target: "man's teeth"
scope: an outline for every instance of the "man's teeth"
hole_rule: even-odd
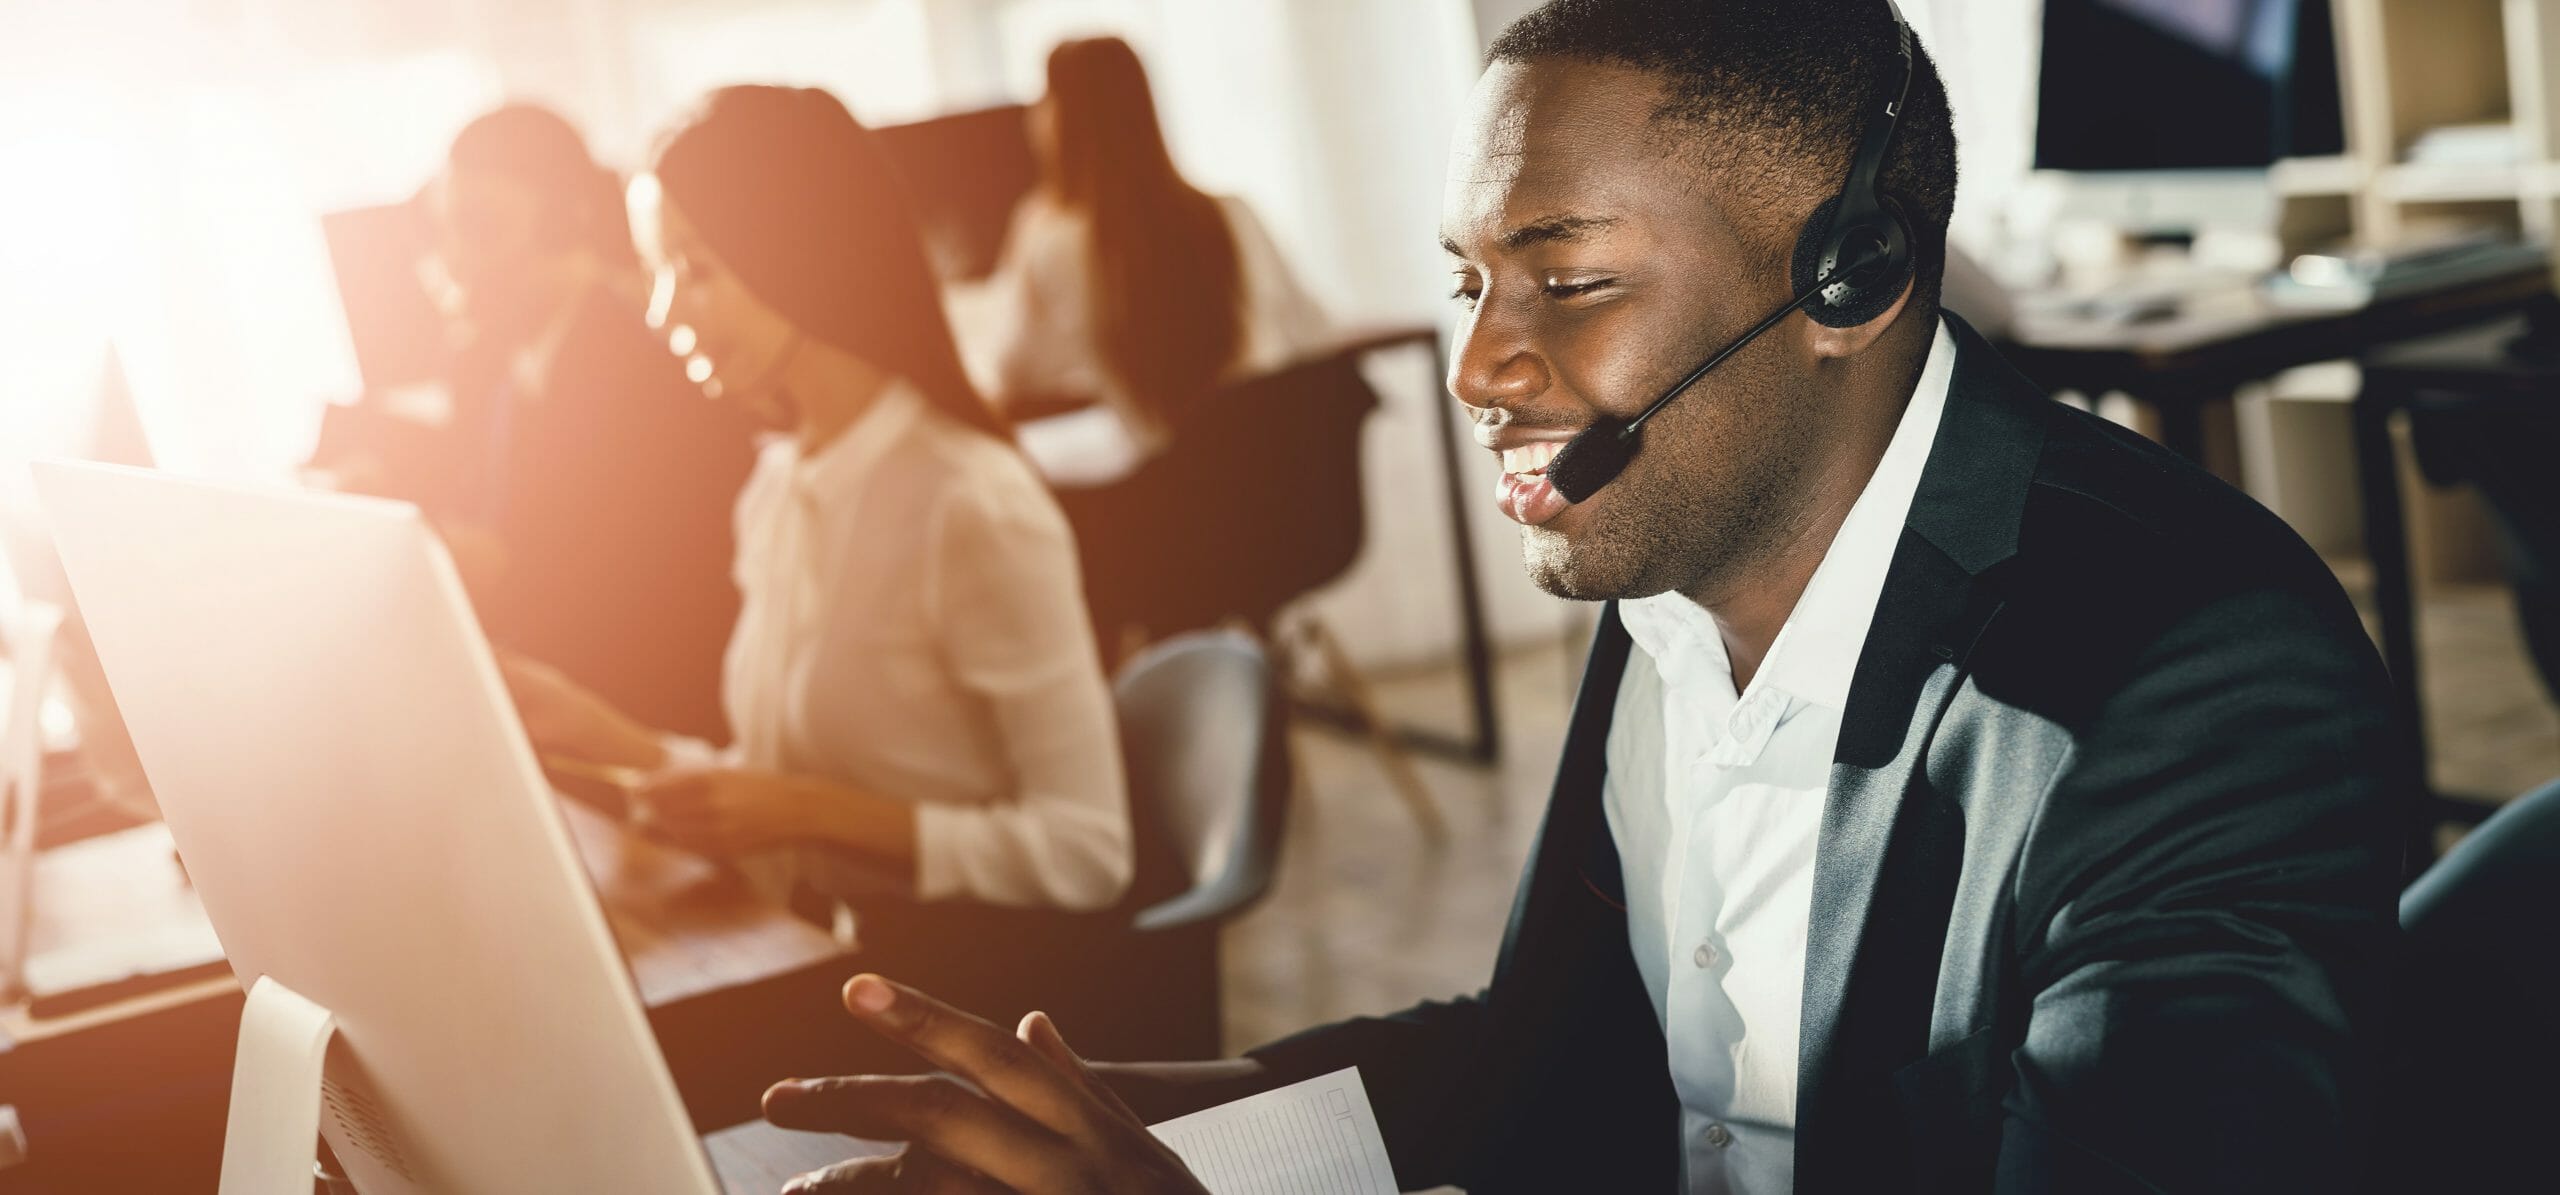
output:
[[[1551,461],[1564,447],[1563,442],[1536,442],[1522,446],[1503,450],[1500,455],[1502,469],[1508,474],[1534,474],[1543,472]]]

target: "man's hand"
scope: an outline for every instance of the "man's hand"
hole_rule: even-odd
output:
[[[1024,1195],[1207,1195],[1181,1161],[1088,1069],[1042,1012],[1026,1015],[1016,1035],[876,976],[862,974],[846,985],[843,1002],[857,1017],[950,1073],[930,1076],[865,1076],[789,1081],[771,1087],[763,1098],[766,1118],[777,1126],[909,1143],[899,1156],[860,1159],[801,1176],[784,1189],[791,1195],[827,1193],[1020,1193]]]

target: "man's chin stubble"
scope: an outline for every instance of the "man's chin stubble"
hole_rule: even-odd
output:
[[[1542,528],[1524,527],[1522,537],[1523,562],[1532,582],[1548,594],[1569,600],[1602,601],[1649,596],[1633,591],[1632,578],[1615,576],[1605,561],[1592,558],[1606,553],[1587,551],[1578,552],[1562,533]]]

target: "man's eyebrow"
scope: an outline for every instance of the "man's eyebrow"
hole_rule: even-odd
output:
[[[1614,217],[1560,214],[1546,217],[1512,228],[1501,235],[1498,241],[1504,250],[1514,252],[1537,244],[1572,241],[1593,233],[1604,231],[1618,223]]]
[[[1515,252],[1539,244],[1572,241],[1613,227],[1617,222],[1615,217],[1560,214],[1540,218],[1506,230],[1496,240],[1504,252]],[[1464,253],[1452,238],[1444,235],[1440,242],[1442,249],[1451,256],[1464,257]]]

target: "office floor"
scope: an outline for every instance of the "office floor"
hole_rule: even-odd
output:
[[[1451,827],[1448,841],[1433,848],[1394,795],[1364,741],[1325,729],[1301,728],[1295,736],[1304,787],[1294,811],[1282,872],[1272,897],[1230,929],[1225,942],[1227,1044],[1237,1050],[1310,1024],[1472,990],[1488,977],[1517,876],[1536,828],[1561,740],[1582,647],[1578,641],[1513,652],[1499,664],[1506,747],[1500,766],[1482,770],[1421,757],[1419,765]],[[2423,599],[2421,645],[2436,782],[2447,793],[2511,797],[2560,775],[2560,719],[2527,664],[2504,589],[2477,586],[2439,589]],[[1381,698],[1396,716],[1455,729],[1462,709],[1458,673],[1451,669],[1380,680]]]

